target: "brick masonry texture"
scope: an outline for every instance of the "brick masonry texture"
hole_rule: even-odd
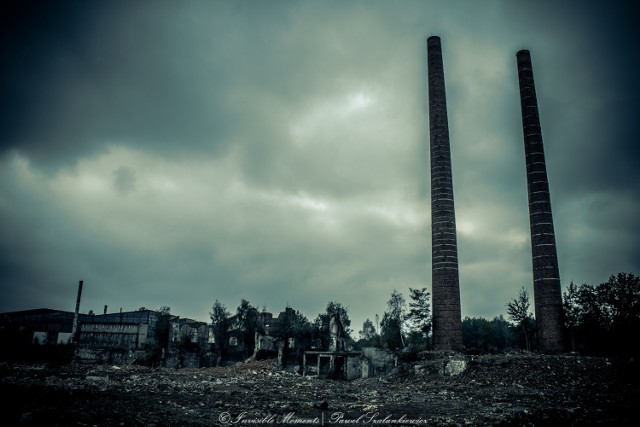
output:
[[[436,350],[462,350],[461,318],[456,230],[452,177],[451,159],[442,53],[440,37],[429,37],[427,41],[430,136],[431,204],[432,216],[432,267],[433,345]]]
[[[545,351],[562,351],[562,300],[555,238],[544,152],[530,53],[526,50],[522,50],[517,53],[517,58],[526,164],[531,234],[535,313],[540,347]]]

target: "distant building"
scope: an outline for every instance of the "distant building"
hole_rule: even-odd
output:
[[[39,344],[65,344],[70,342],[73,322],[74,313],[63,311],[44,308],[20,311],[8,312],[0,314],[0,328],[7,330],[12,328],[19,332],[24,342],[29,343],[35,342]],[[87,315],[82,315],[83,320]]]
[[[81,347],[90,348],[132,350],[141,350],[147,345],[156,344],[156,329],[160,314],[154,310],[146,310],[113,313],[98,315],[84,315],[79,323],[80,335],[79,343]]]
[[[145,360],[147,351],[157,344],[159,323],[162,315],[158,311],[143,309],[134,311],[111,313],[107,314],[105,309],[105,314],[80,314],[78,324],[79,338],[77,342],[79,351],[76,356],[87,362],[131,363],[135,360]],[[66,344],[71,343],[74,312],[69,312],[42,308],[38,309],[4,313],[0,313],[0,330],[7,332],[12,331],[13,340],[17,337],[22,344]],[[161,364],[171,360],[173,350],[181,353],[189,352],[203,354],[211,350],[213,343],[211,325],[191,319],[170,316],[166,337],[168,342],[162,352]],[[197,360],[189,365],[199,364]]]
[[[192,344],[196,344],[204,346],[208,344],[215,344],[215,339],[210,326],[206,323],[186,318],[179,318],[176,316],[171,322],[170,342],[175,343]]]

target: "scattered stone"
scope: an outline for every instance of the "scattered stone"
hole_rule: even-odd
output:
[[[453,359],[446,362],[444,368],[444,375],[450,376],[454,376],[459,375],[466,370],[467,364],[466,360],[460,359]]]
[[[261,420],[273,414],[280,421],[289,413],[295,413],[295,419],[309,419],[344,412],[345,417],[377,412],[383,419],[386,415],[427,420],[426,425],[586,425],[630,425],[640,404],[640,387],[638,378],[619,370],[620,365],[602,358],[573,355],[541,355],[530,353],[507,355],[459,355],[446,353],[409,363],[400,363],[392,375],[348,381],[323,380],[280,371],[270,360],[249,362],[224,368],[187,369],[154,369],[138,366],[104,366],[72,365],[54,368],[0,364],[0,390],[5,410],[4,417],[25,423],[23,415],[33,413],[33,424],[45,420],[48,425],[173,425],[202,426],[219,425],[223,413],[235,418],[244,413],[247,420]]]
[[[106,382],[109,381],[109,377],[108,376],[90,375],[86,375],[85,379],[88,381]]]

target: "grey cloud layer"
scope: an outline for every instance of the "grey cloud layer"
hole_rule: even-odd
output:
[[[551,182],[563,282],[598,282],[619,271],[638,272],[638,201],[637,87],[633,20],[635,9],[629,4],[492,2],[220,2],[134,2],[66,3],[11,10],[4,17],[2,55],[9,59],[2,72],[2,180],[0,190],[2,288],[7,296],[0,310],[47,306],[70,309],[77,278],[87,280],[87,308],[100,309],[101,305],[171,306],[177,314],[203,318],[216,297],[233,307],[243,298],[277,311],[287,303],[313,317],[329,299],[343,301],[360,321],[382,311],[391,290],[430,285],[425,36],[442,36],[449,107],[460,250],[463,315],[493,316],[503,312],[504,302],[531,279],[524,165],[515,61],[515,51],[528,47],[532,52]]]

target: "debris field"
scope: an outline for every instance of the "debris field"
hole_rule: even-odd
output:
[[[0,397],[3,425],[40,426],[137,426],[151,427],[174,426],[255,425],[388,425],[470,426],[571,425],[632,425],[640,403],[640,390],[634,360],[619,361],[570,354],[554,355],[516,353],[503,355],[459,355],[451,354],[427,355],[424,360],[400,364],[387,376],[349,381],[322,379],[306,376],[278,368],[272,360],[246,362],[227,367],[194,369],[165,369],[131,366],[74,364],[52,367],[41,365],[0,364]]]

